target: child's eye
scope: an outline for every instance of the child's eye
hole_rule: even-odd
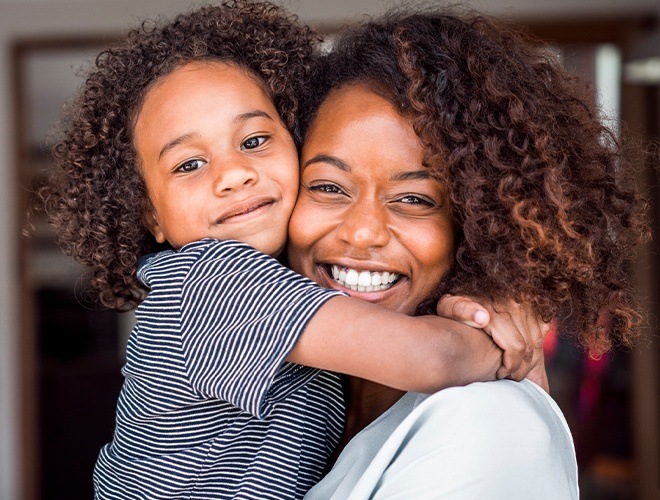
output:
[[[241,145],[241,150],[247,150],[254,149],[264,144],[268,140],[268,136],[255,136],[257,137],[252,137],[245,140]]]
[[[203,166],[206,162],[200,159],[192,159],[188,160],[176,167],[175,172],[191,172],[197,170]]]

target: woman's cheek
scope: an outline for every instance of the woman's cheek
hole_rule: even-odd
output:
[[[414,264],[423,276],[437,279],[447,272],[453,261],[454,253],[454,246],[453,227],[449,219],[443,218],[442,220],[429,223],[410,223],[399,232]]]
[[[288,259],[292,268],[298,272],[305,274],[303,268],[303,261],[310,258],[311,248],[317,236],[319,221],[319,216],[313,208],[313,204],[305,197],[304,193],[301,192],[292,214],[289,224]]]

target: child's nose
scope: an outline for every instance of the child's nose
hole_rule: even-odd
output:
[[[214,191],[217,196],[222,196],[251,185],[255,184],[258,180],[258,172],[248,162],[238,160],[236,161],[226,162],[216,168],[214,180]]]

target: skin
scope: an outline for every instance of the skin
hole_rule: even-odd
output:
[[[418,304],[432,295],[440,280],[451,264],[454,251],[453,226],[445,189],[422,165],[424,150],[409,121],[398,113],[391,103],[363,86],[351,85],[333,92],[319,109],[317,116],[306,138],[301,157],[301,191],[291,219],[289,231],[289,262],[294,269],[327,287],[342,290],[357,298],[412,315]],[[358,432],[400,398],[403,392],[355,377],[349,377],[347,420],[343,437],[336,453]],[[355,290],[332,277],[332,265],[350,269],[396,273],[400,278],[388,289],[370,292]]]
[[[289,133],[280,120],[269,96],[255,76],[240,67],[215,61],[186,63],[155,82],[145,95],[141,108],[137,111],[133,130],[134,142],[151,207],[145,212],[145,223],[158,242],[169,242],[175,249],[202,238],[233,239],[244,242],[269,255],[278,256],[286,244],[288,223],[298,194],[299,173],[296,149]],[[485,336],[453,321],[435,317],[414,318],[347,297],[335,297],[325,302],[313,317],[287,359],[295,363],[362,377],[401,389],[428,392],[477,380],[492,380],[501,362],[501,351]],[[345,325],[339,335],[335,326],[337,317],[346,317]]]
[[[290,222],[289,262],[293,268],[324,286],[341,290],[352,296],[412,315],[420,302],[433,295],[440,277],[450,268],[454,254],[453,225],[445,189],[441,183],[432,178],[422,164],[424,149],[409,122],[386,100],[363,87],[357,86],[340,90],[332,94],[322,106],[314,125],[306,138],[301,157],[301,187],[298,201]],[[395,274],[398,278],[384,290],[361,291],[333,278],[332,267],[341,269]]]
[[[454,254],[453,226],[445,188],[422,167],[424,149],[408,120],[388,101],[362,85],[351,85],[332,93],[321,107],[318,115],[306,138],[301,157],[301,191],[290,223],[289,261],[293,268],[326,287],[339,289],[356,298],[379,304],[396,311],[411,315],[422,301],[432,296],[441,278],[449,268]],[[498,371],[498,378],[507,377],[520,380],[526,376],[548,390],[542,354],[542,344],[549,325],[540,322],[530,309],[510,301],[496,304],[482,304],[488,313],[468,298],[444,296],[438,306],[438,314],[485,329],[505,351],[503,365]],[[339,271],[346,272],[353,269],[355,274],[388,272],[399,277],[391,287],[374,291],[348,285]]]
[[[238,239],[269,255],[278,256],[284,248],[287,237],[286,228],[298,191],[298,159],[294,143],[267,94],[256,78],[243,69],[219,62],[193,62],[180,67],[157,82],[146,94],[134,126],[134,141],[152,208],[146,215],[147,225],[158,242],[168,241],[175,249],[202,238]]]
[[[216,61],[197,61],[184,64],[155,82],[147,92],[136,114],[133,131],[134,143],[149,197],[149,208],[145,214],[145,223],[158,242],[169,242],[175,249],[202,238],[238,239],[273,257],[281,254],[287,239],[286,227],[298,193],[298,161],[295,146],[261,81],[244,68]],[[424,174],[419,165],[412,171],[390,173],[398,180],[382,194],[391,214],[398,214],[398,223],[411,219],[433,221],[432,214],[443,214],[438,223],[430,222],[415,235],[415,242],[399,238],[398,251],[391,254],[389,268],[368,267],[357,270],[392,271],[397,280],[395,285],[376,297],[389,297],[382,305],[410,314],[421,296],[427,296],[435,285],[431,276],[441,275],[449,264],[447,248],[435,246],[435,233],[444,231],[451,223],[442,187]],[[394,379],[383,375],[376,361],[369,367],[362,358],[349,361],[344,357],[328,362],[328,351],[343,352],[345,345],[354,339],[337,339],[334,331],[328,330],[322,320],[327,315],[335,317],[334,308],[344,312],[355,307],[355,317],[365,316],[363,308],[341,303],[342,299],[333,299],[308,329],[322,334],[319,339],[306,331],[304,345],[298,345],[290,355],[291,361],[353,374],[370,376],[391,383],[418,378],[415,374],[401,373]],[[422,149],[410,128],[392,139],[402,145],[400,152],[390,148],[391,162],[408,161],[418,165]],[[430,273],[419,273],[419,266],[406,257],[415,248],[421,263],[435,266]],[[397,190],[405,182],[423,188],[421,194],[401,196]],[[459,383],[466,380],[470,373],[446,375],[440,370],[438,379]],[[352,242],[357,246],[371,246],[369,232],[356,236],[364,242]],[[381,314],[380,320],[390,327],[401,322]],[[412,357],[429,356],[414,345]],[[389,234],[379,222],[376,238]],[[445,385],[426,382],[417,387],[438,388]],[[408,348],[415,341],[409,340],[407,346],[392,344],[395,349]],[[461,342],[450,342],[450,346],[438,344],[445,351]],[[457,330],[447,325],[438,325],[436,329]],[[351,260],[334,263],[349,268]],[[363,341],[365,336],[358,328],[355,334]],[[325,162],[315,161],[313,167],[319,169]],[[431,364],[429,372],[438,372],[438,366]],[[452,360],[452,353],[437,357]],[[423,335],[418,346],[426,345]],[[487,379],[488,370],[479,372]],[[397,128],[394,122],[391,128],[396,135]],[[343,342],[334,349],[333,342]],[[380,346],[377,336],[372,342]],[[404,295],[408,302],[398,301]]]

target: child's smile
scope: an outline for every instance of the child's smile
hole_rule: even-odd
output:
[[[258,197],[242,202],[238,202],[223,212],[218,218],[216,222],[218,224],[225,224],[242,223],[250,219],[262,216],[277,201],[269,197]]]
[[[148,226],[159,242],[168,241],[175,249],[201,238],[235,239],[249,244],[266,254],[277,255],[284,249],[288,221],[298,192],[298,161],[294,143],[263,87],[245,69],[219,62],[193,62],[182,66],[160,80],[147,92],[134,126],[134,142],[153,209],[146,216]]]

